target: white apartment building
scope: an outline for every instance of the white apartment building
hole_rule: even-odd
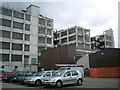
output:
[[[114,39],[113,31],[111,27],[109,30],[105,30],[102,35],[98,35],[93,37],[91,37],[91,47],[93,50],[96,49],[100,49],[111,48],[115,48]]]
[[[75,26],[65,29],[55,32],[54,39],[55,40],[54,43],[58,45],[67,45],[65,44],[70,45],[71,45],[71,44],[75,46],[77,50],[78,49],[85,50],[90,50],[91,49],[90,36],[90,29],[86,29],[82,27],[78,26]]]
[[[14,70],[12,69],[17,68],[21,71],[25,71],[28,70],[33,71],[37,71],[39,63],[38,62],[38,56],[40,56],[40,54],[41,50],[46,49],[50,47],[53,47],[53,19],[48,18],[41,15],[39,11],[41,9],[39,7],[32,5],[30,5],[30,6],[25,9],[27,10],[23,10],[19,11],[14,9],[7,8],[2,6],[0,6],[1,11],[0,14],[0,45],[0,57],[1,66],[0,68],[2,68],[6,70]]]

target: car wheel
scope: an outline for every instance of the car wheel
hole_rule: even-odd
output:
[[[55,85],[58,89],[59,88],[62,86],[62,82],[61,81],[57,81]]]
[[[36,86],[40,86],[41,85],[41,81],[39,80],[38,79],[35,83]]]
[[[82,80],[80,79],[77,80],[77,85],[82,85]]]

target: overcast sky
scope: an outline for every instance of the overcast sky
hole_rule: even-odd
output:
[[[18,0],[20,2],[13,2],[16,0],[4,0],[4,2],[7,1],[13,1],[10,3],[1,3],[4,5],[8,7],[14,8],[19,10],[24,9],[30,5],[31,4],[32,4],[36,5],[40,7],[40,14],[44,15],[45,16],[53,19],[54,21],[54,29],[60,30],[63,29],[77,25],[91,30],[91,36],[95,36],[98,35],[103,34],[103,31],[107,30],[111,28],[112,28],[114,32],[115,46],[118,47],[118,1],[120,0],[75,0],[69,1],[71,0],[53,0],[51,1],[53,2],[47,2],[50,1],[52,0],[50,0],[45,1],[47,0],[41,1],[43,0],[37,0],[37,2],[33,1],[34,0],[29,0],[29,2],[26,0],[23,2],[25,0],[22,0],[22,2]]]

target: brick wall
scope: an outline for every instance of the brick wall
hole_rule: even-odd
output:
[[[91,68],[90,71],[90,77],[95,77],[93,78],[102,77],[120,77],[120,67],[98,67],[96,68]]]

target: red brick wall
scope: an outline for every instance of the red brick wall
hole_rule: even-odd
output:
[[[91,68],[90,71],[90,77],[120,77],[120,67],[99,67],[95,68]]]

